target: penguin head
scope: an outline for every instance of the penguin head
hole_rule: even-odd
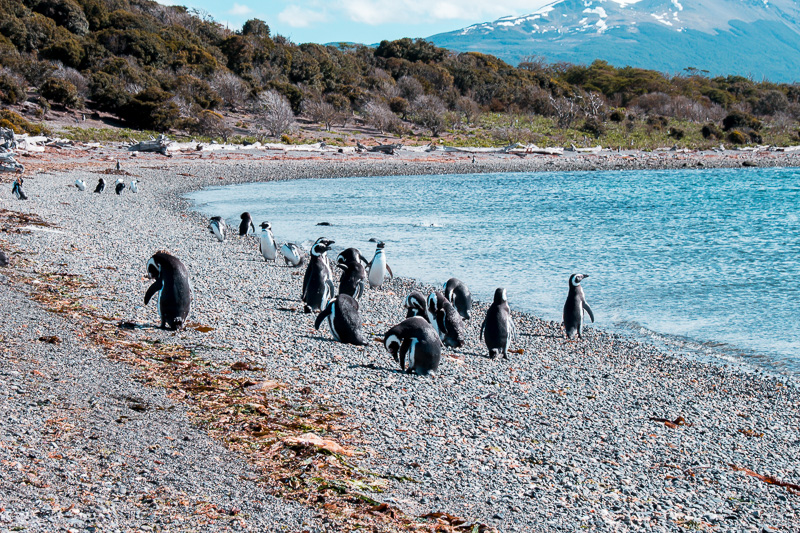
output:
[[[161,276],[162,264],[157,254],[156,254],[150,258],[146,266],[149,278],[153,279],[157,279]]]
[[[122,178],[118,178],[115,183],[117,184],[121,184],[125,182],[124,181]]]
[[[105,184],[105,180],[103,178],[99,178],[99,183]]]
[[[575,287],[579,286],[582,280],[589,277],[589,275],[581,274],[572,274],[569,279],[569,283],[571,287]]]
[[[385,245],[386,244],[382,241],[378,241],[377,244],[377,250],[381,250],[384,249]]]
[[[261,223],[260,226],[262,229],[262,231],[271,230],[271,223],[269,222],[265,221]]]
[[[438,299],[434,290],[429,295],[427,299],[427,308],[430,313],[434,315],[436,314],[438,307]]]
[[[496,288],[494,295],[493,303],[498,305],[502,303],[507,302],[507,297],[505,288]]]
[[[327,239],[323,237],[318,239],[316,243],[312,246],[311,252],[313,256],[318,256],[323,254],[331,249],[331,244],[335,244],[335,241]]]
[[[243,212],[240,216],[241,220],[250,220],[251,218],[251,216],[249,212]]]
[[[397,358],[398,351],[401,345],[401,341],[400,338],[393,334],[385,337],[384,342],[385,347],[393,357]]]

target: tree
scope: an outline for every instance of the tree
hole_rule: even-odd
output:
[[[51,102],[63,105],[68,108],[74,108],[79,107],[82,103],[75,86],[67,80],[53,77],[47,80],[40,88],[40,94],[45,98]]]
[[[423,95],[414,100],[412,108],[412,120],[417,124],[430,131],[433,137],[437,137],[445,126],[445,118],[446,108],[442,100],[435,96],[429,95]]]
[[[373,127],[379,130],[381,134],[387,131],[397,131],[400,124],[398,118],[386,104],[380,101],[373,100],[367,103],[364,108],[364,115],[367,123]]]
[[[284,133],[289,131],[295,123],[295,117],[288,99],[276,91],[270,90],[259,93],[256,103],[256,109],[259,115],[258,120],[259,125],[265,129],[269,136],[278,137]]]
[[[225,71],[216,73],[210,82],[211,86],[222,99],[229,108],[235,109],[244,104],[248,95],[248,91],[247,87],[239,77],[230,72]]]
[[[332,124],[339,118],[340,112],[331,104],[320,99],[315,99],[313,100],[306,100],[303,104],[303,111],[312,121],[324,124],[327,131],[330,131]]]
[[[226,124],[221,114],[208,110],[202,110],[198,117],[197,129],[199,133],[213,137],[221,137],[226,144],[230,136],[233,132],[232,128]]]

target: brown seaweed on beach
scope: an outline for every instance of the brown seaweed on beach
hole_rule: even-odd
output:
[[[766,483],[786,488],[793,494],[800,495],[800,485],[782,481],[772,476],[759,474],[749,469],[737,466],[733,464],[728,464],[734,471],[743,472],[748,475],[756,478]]]
[[[683,417],[679,415],[675,420],[671,421],[665,418],[649,417],[649,420],[664,423],[664,425],[672,429],[676,429],[680,426],[692,427],[692,424],[687,423]]]

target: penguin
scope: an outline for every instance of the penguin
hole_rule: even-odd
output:
[[[260,224],[262,230],[259,242],[259,250],[266,261],[275,261],[277,257],[277,247],[271,229],[271,224],[265,221]]]
[[[436,332],[428,322],[421,317],[412,317],[406,319],[386,332],[384,336],[384,345],[387,350],[400,365],[401,370],[410,374],[414,372],[418,375],[424,376],[438,369],[441,359],[441,352],[442,344]]]
[[[17,199],[22,200],[27,200],[28,198],[22,188],[23,178],[19,177],[13,182],[12,188],[12,192]]]
[[[507,354],[512,334],[515,341],[517,338],[516,328],[507,301],[506,291],[502,288],[497,288],[495,292],[493,302],[487,311],[486,317],[481,325],[479,337],[484,339],[491,359],[495,359],[501,353],[506,360],[508,358]]]
[[[132,179],[130,185],[130,189],[132,193],[137,193],[139,192],[138,185],[139,181],[136,179]]]
[[[1,251],[0,252],[0,267],[7,267],[9,264],[9,260],[5,252]]]
[[[121,170],[121,166],[119,160],[116,160],[116,170],[119,171]]]
[[[126,187],[123,179],[122,178],[118,178],[115,184],[115,191],[117,195],[121,195],[121,194],[125,188]]]
[[[406,318],[410,318],[418,315],[428,321],[426,310],[426,299],[419,291],[413,291],[405,298],[403,306],[407,309]]]
[[[326,305],[328,301],[334,297],[335,291],[332,272],[328,263],[327,252],[335,241],[320,237],[311,248],[311,254],[305,274],[303,282],[301,300],[305,303],[304,312],[321,311]]]
[[[86,182],[80,179],[76,179],[75,184],[79,191],[85,191],[86,187]]]
[[[339,294],[336,299],[329,302],[322,312],[319,313],[315,321],[314,327],[318,330],[325,319],[327,318],[331,332],[336,340],[341,343],[357,345],[367,345],[368,343],[363,334],[361,324],[362,324],[359,312],[359,304],[354,298],[346,294]]]
[[[358,261],[350,261],[345,263],[337,262],[336,267],[343,270],[340,281],[339,290],[339,294],[345,294],[359,300],[363,294],[367,277],[366,271],[363,265]]]
[[[297,267],[303,264],[304,260],[302,249],[300,246],[294,243],[286,243],[281,246],[281,254],[284,258],[285,264],[293,267]]]
[[[369,276],[368,276],[370,287],[375,288],[380,286],[383,284],[387,271],[393,279],[393,273],[386,261],[384,250],[385,242],[379,241],[373,258],[369,265]]]
[[[240,215],[241,221],[239,228],[239,235],[244,236],[252,229],[253,233],[255,233],[255,227],[252,220],[251,216],[249,212],[245,212]]]
[[[566,337],[571,340],[577,332],[578,339],[582,337],[582,333],[584,310],[588,313],[592,322],[594,322],[593,312],[586,301],[585,295],[580,284],[582,280],[590,276],[582,274],[572,274],[569,279],[569,293],[563,309],[563,318]]]
[[[220,242],[224,242],[226,238],[227,226],[224,220],[219,216],[215,216],[210,218],[209,227],[210,231],[215,235]]]
[[[362,263],[365,267],[369,265],[369,262],[363,256],[357,248],[349,248],[338,254],[337,259],[337,264],[345,264],[351,262],[358,262]]]
[[[147,266],[148,276],[156,280],[146,292],[143,303],[148,304],[153,295],[158,293],[159,297],[158,306],[161,323],[161,328],[168,327],[175,330],[185,327],[186,319],[189,314],[192,300],[191,289],[187,270],[183,263],[177,258],[164,252],[158,252],[149,259]]]
[[[438,333],[441,340],[447,346],[455,348],[463,347],[465,343],[465,328],[460,316],[453,305],[448,301],[440,291],[434,291],[429,294],[427,302],[427,309],[428,319],[431,324]]]
[[[101,193],[104,191],[105,187],[105,180],[102,178],[100,178],[98,183],[94,191],[96,193]]]
[[[467,286],[462,282],[456,278],[450,278],[444,285],[444,295],[455,307],[462,318],[468,321],[471,317],[470,312],[473,303],[472,296]]]

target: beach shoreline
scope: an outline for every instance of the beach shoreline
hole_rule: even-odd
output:
[[[80,289],[83,298],[111,322],[155,323],[155,309],[142,307],[144,263],[154,251],[164,248],[185,260],[197,291],[191,321],[214,328],[204,332],[190,329],[178,334],[134,329],[126,342],[143,337],[194,348],[201,358],[224,372],[245,357],[252,370],[243,373],[253,380],[280,381],[286,398],[334,405],[343,412],[347,433],[328,428],[346,448],[358,449],[358,463],[389,481],[370,497],[415,518],[431,512],[446,512],[505,531],[618,528],[667,530],[694,525],[721,530],[790,530],[800,524],[800,510],[791,489],[765,483],[731,465],[788,482],[800,483],[800,473],[792,461],[800,446],[798,389],[774,376],[754,375],[734,366],[691,361],[617,334],[591,329],[581,343],[564,342],[558,324],[515,312],[523,352],[505,361],[488,361],[477,338],[478,317],[468,324],[470,341],[463,350],[448,351],[439,375],[432,380],[402,375],[379,343],[361,349],[332,342],[326,327],[315,333],[312,316],[299,312],[299,284],[303,271],[262,263],[253,237],[217,243],[206,229],[206,221],[182,195],[205,186],[284,179],[380,175],[531,171],[594,170],[662,163],[664,168],[741,166],[744,159],[758,166],[798,166],[793,154],[751,156],[747,159],[669,154],[653,161],[617,158],[493,156],[491,161],[370,156],[340,160],[222,155],[165,158],[151,153],[122,159],[120,176],[140,179],[140,194],[80,193],[71,183],[79,177],[92,186],[102,172],[112,183],[114,152],[61,159],[46,153],[25,184],[31,200],[24,203],[5,196],[0,207],[38,215],[53,228],[4,233],[0,238],[11,249],[12,267],[21,270],[6,281],[10,291],[27,297],[33,274],[53,270],[91,280],[95,286]],[[369,291],[362,301],[362,314],[370,337],[378,337],[403,316],[400,301],[416,282],[398,277],[381,290]],[[281,505],[299,505],[297,530],[346,530],[351,516],[327,512],[319,502],[277,500],[259,511],[249,507],[246,529],[267,523]],[[220,437],[196,436],[211,447],[225,443],[242,477],[252,467],[253,459]],[[87,352],[79,335],[64,349],[69,360]],[[122,497],[120,525],[141,523]],[[136,429],[150,441],[161,436],[162,422]],[[9,367],[6,381],[45,380]],[[199,488],[180,476],[177,461],[173,472],[186,495]],[[127,364],[111,361],[93,344],[91,351],[113,370]],[[202,435],[190,416],[170,422]],[[6,339],[20,334],[19,324],[4,324],[0,332]],[[283,491],[273,480],[247,490]],[[185,406],[191,400],[161,397],[160,402]],[[22,313],[48,315],[33,304]],[[389,522],[377,522],[378,530],[393,530]],[[474,316],[481,317],[486,307],[482,302]],[[169,466],[171,455],[158,459]]]

